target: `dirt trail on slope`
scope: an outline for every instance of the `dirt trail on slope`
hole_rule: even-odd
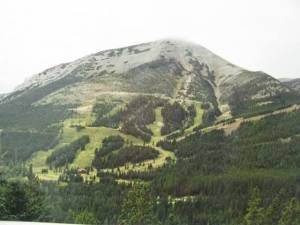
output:
[[[260,115],[247,118],[237,118],[235,121],[235,122],[228,124],[224,124],[222,123],[214,126],[210,128],[207,128],[208,132],[211,128],[214,129],[222,129],[224,130],[226,135],[228,135],[239,128],[242,122],[250,122],[260,120],[268,116],[275,115],[282,113],[292,112],[292,111],[300,109],[300,105],[292,105],[292,106],[282,109],[277,110],[273,112]]]
[[[264,118],[268,116],[275,115],[282,113],[286,113],[291,112],[295,110],[299,110],[300,109],[300,105],[293,105],[286,108],[277,110],[274,111],[274,112],[262,114],[260,115],[247,118],[242,118],[244,117],[238,118],[236,118],[234,122],[228,124],[222,123],[218,124],[208,127],[202,129],[201,131],[205,132],[209,132],[213,130],[219,129],[219,130],[223,129],[224,130],[226,135],[229,135],[240,127],[241,123],[246,122],[250,122],[257,121]],[[177,138],[177,141],[179,141],[189,136],[190,135],[197,133],[195,132],[192,133],[186,136],[184,136]]]

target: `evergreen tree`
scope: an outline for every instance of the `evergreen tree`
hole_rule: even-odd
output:
[[[120,217],[119,218],[119,224],[122,225],[156,225],[160,224],[157,217],[154,212],[154,208],[155,202],[150,193],[149,188],[143,185],[134,185],[132,189],[128,193],[123,203]]]
[[[91,213],[87,211],[83,211],[85,212],[82,212],[77,215],[75,215],[74,222],[77,224],[88,224],[92,225],[97,224],[97,221],[94,215]]]
[[[7,204],[5,196],[5,191],[6,193],[5,187],[0,187],[0,218],[4,218],[5,216],[6,214],[7,216],[8,211],[6,205],[7,207]]]
[[[279,222],[279,225],[299,225],[300,223],[300,203],[295,199],[297,198],[292,198],[287,204],[282,213],[282,216]]]
[[[280,218],[282,210],[285,197],[283,191],[280,191],[280,192],[272,201],[270,205],[266,208],[264,217],[265,217],[264,221],[264,225],[272,225],[277,224]]]
[[[249,201],[248,206],[247,213],[244,218],[245,222],[245,225],[264,225],[264,209],[261,205],[262,202],[259,190],[258,188],[254,188],[252,192],[251,197]]]

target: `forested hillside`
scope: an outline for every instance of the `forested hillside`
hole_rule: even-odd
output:
[[[0,220],[12,220],[111,225],[270,225],[300,225],[300,96],[296,89],[262,72],[247,71],[230,63],[200,46],[180,41],[165,40],[99,52],[69,63],[59,65],[34,76],[12,93],[0,99]]]

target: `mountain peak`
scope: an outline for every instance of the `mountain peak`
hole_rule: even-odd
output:
[[[152,42],[115,49],[106,50],[80,58],[72,62],[58,65],[35,75],[18,88],[11,96],[5,99],[11,99],[21,95],[29,90],[40,89],[47,89],[35,104],[77,104],[97,97],[106,93],[112,94],[127,93],[159,94],[177,99],[196,99],[201,102],[208,102],[214,110],[230,115],[233,96],[238,95],[241,101],[260,99],[265,99],[283,93],[292,92],[289,88],[270,76],[262,72],[253,72],[245,70],[228,62],[200,45],[177,39],[163,39]]]
[[[217,67],[230,65],[226,61],[215,55],[213,53],[201,46],[193,43],[178,39],[163,39],[155,41],[116,49],[106,50],[92,54],[69,63],[61,64],[48,69],[30,78],[16,89],[17,91],[34,86],[41,86],[70,74],[71,73],[79,75],[78,71],[78,67],[93,65],[104,73],[104,72],[113,73],[123,73],[131,69],[146,63],[158,60],[162,58],[174,59],[180,63],[187,65],[189,60],[194,57],[196,61],[201,61],[210,67],[214,67],[217,63]]]

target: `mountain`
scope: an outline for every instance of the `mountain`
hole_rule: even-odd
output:
[[[297,79],[292,79],[286,80],[282,82],[284,84],[291,89],[295,91],[300,92],[300,78],[295,78]]]
[[[0,98],[0,159],[4,166],[0,172],[8,180],[29,180],[28,192],[24,196],[44,195],[46,201],[36,207],[31,206],[37,203],[40,196],[29,202],[30,209],[40,209],[37,213],[26,212],[20,215],[21,220],[27,214],[41,220],[40,214],[47,215],[43,221],[108,224],[141,224],[144,220],[156,224],[257,224],[252,219],[257,211],[266,212],[260,224],[283,224],[289,210],[293,209],[292,215],[300,215],[299,182],[300,159],[299,148],[300,94],[294,81],[280,81],[263,72],[248,71],[225,60],[199,45],[179,40],[161,40],[149,43],[98,52],[68,63],[57,65],[31,77],[11,93]],[[0,183],[0,199],[8,198],[7,202],[11,201],[14,192],[2,196]],[[13,186],[11,190],[28,190],[25,188]],[[10,189],[9,181],[3,189]],[[43,212],[42,205],[50,205]],[[287,224],[299,224],[296,220]],[[35,188],[44,190],[39,193]]]
[[[201,46],[177,40],[164,40],[117,49],[108,50],[93,54],[69,63],[65,63],[48,69],[36,75],[29,79],[4,100],[5,103],[31,93],[36,97],[30,102],[37,105],[46,104],[81,104],[104,94],[137,93],[157,94],[175,98],[187,98],[209,103],[215,110],[226,114],[243,112],[235,112],[235,106],[246,101],[252,102],[256,106],[271,98],[293,93],[290,89],[272,77],[262,72],[251,72],[234,65],[214,54]]]
[[[153,120],[153,115],[146,115],[150,118],[141,118],[129,114],[133,109],[138,110],[134,104],[141,108],[150,106],[154,109],[159,106],[166,106],[162,110],[166,113],[176,112],[173,121],[164,121],[164,125],[159,128],[165,136],[189,127],[190,132],[196,126],[207,126],[222,121],[242,117],[247,117],[269,112],[291,105],[300,99],[294,87],[280,82],[266,73],[249,71],[232,64],[199,45],[183,41],[173,40],[161,40],[153,42],[116,49],[107,50],[86,56],[72,62],[60,64],[33,76],[13,91],[0,99],[0,130],[9,136],[23,136],[24,140],[16,143],[10,143],[8,148],[4,147],[11,157],[27,159],[35,152],[40,149],[47,149],[60,143],[59,137],[64,121],[84,116],[85,126],[118,128],[124,133],[149,141],[154,134],[148,126]],[[194,114],[201,111],[202,116],[197,119],[203,123],[191,126],[193,118],[188,118],[187,114]],[[27,146],[28,150],[24,149],[25,138],[39,141]],[[128,108],[128,104],[131,108],[125,112],[121,112],[124,108]],[[134,103],[134,98],[145,98]],[[173,102],[178,104],[167,106]]]
[[[292,78],[279,78],[277,79],[281,82],[287,82],[293,80]]]

